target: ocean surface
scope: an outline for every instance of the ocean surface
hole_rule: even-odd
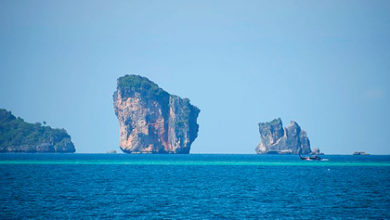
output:
[[[390,219],[390,156],[349,156],[323,155],[328,161],[301,161],[298,156],[286,155],[213,155],[201,154],[179,155],[138,155],[116,154],[0,154],[0,219],[22,219],[26,218],[51,219],[59,218],[74,219],[118,218],[123,219],[135,218],[140,219],[297,219]]]

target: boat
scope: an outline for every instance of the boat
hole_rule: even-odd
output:
[[[315,160],[321,160],[321,157],[317,156],[318,155],[310,156],[301,156],[301,154],[299,154],[300,159],[302,160],[306,160],[310,161]]]
[[[365,152],[362,152],[358,151],[360,152],[355,152],[351,155],[356,155],[354,156],[359,155],[365,155],[363,156],[369,155],[369,154]]]
[[[115,150],[110,150],[105,153],[109,154],[116,154],[118,152]]]

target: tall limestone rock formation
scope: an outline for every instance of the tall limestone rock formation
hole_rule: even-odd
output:
[[[300,127],[295,121],[291,121],[289,125],[284,129],[280,117],[270,122],[263,123],[259,123],[259,130],[261,138],[260,144],[257,146],[256,151],[259,154],[273,154],[271,153],[280,154],[307,154],[311,152],[310,146],[310,142],[305,131],[303,131]]]
[[[197,118],[200,111],[198,108],[190,104],[190,100],[185,98],[183,99],[175,95],[171,95],[159,87],[155,83],[144,77],[137,75],[126,75],[118,79],[117,84],[117,89],[114,93],[113,97],[114,101],[114,109],[120,125],[120,148],[127,153],[169,153],[188,154],[190,151],[190,146],[197,136],[198,130]]]

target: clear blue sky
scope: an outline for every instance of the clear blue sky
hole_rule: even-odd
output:
[[[191,153],[253,153],[259,139],[257,123],[281,117],[285,124],[294,119],[307,131],[313,147],[319,147],[326,153],[350,153],[359,150],[377,154],[390,154],[389,134],[390,116],[390,1],[360,1],[356,0],[346,1],[226,1],[106,1],[0,0],[0,108],[5,108],[29,122],[46,122],[51,126],[65,128],[70,134],[78,152],[105,152],[111,149],[118,149],[119,125],[114,113],[112,97],[118,76],[134,73],[146,76],[172,94],[190,98],[192,103],[202,109],[198,121],[200,125],[199,135],[192,146]]]

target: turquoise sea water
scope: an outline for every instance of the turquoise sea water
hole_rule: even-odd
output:
[[[85,219],[108,218],[169,219],[219,219],[298,218],[302,219],[319,218],[363,218],[386,219],[390,218],[390,156],[323,156],[328,161],[301,161],[297,156],[285,155],[211,155],[203,154],[181,155],[137,155],[115,154],[0,154],[0,218],[40,218],[49,219],[58,218]]]

